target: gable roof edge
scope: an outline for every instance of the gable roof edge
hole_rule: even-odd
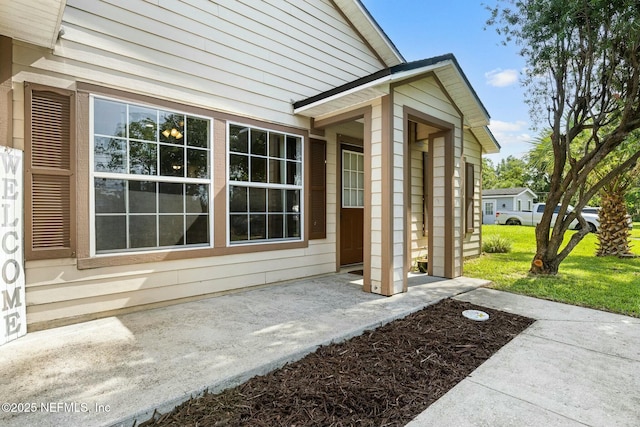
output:
[[[407,62],[395,45],[380,26],[360,0],[330,0],[343,14],[349,21],[349,22],[359,34],[375,52],[378,57],[384,61],[384,65],[388,67]]]

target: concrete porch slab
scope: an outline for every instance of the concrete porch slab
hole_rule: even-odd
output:
[[[166,411],[195,394],[207,389],[214,392],[243,382],[253,376],[265,373],[315,350],[318,346],[346,339],[444,299],[489,283],[481,280],[462,278],[446,280],[420,275],[412,275],[408,292],[387,298],[361,291],[362,276],[343,273],[284,283],[217,297],[31,333],[0,348],[0,378],[3,402],[23,404],[16,412],[0,412],[0,426],[97,425],[132,425],[135,420],[144,421],[151,416],[155,408]]]

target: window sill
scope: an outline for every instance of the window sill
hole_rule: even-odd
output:
[[[248,254],[269,251],[295,249],[305,248],[308,247],[308,240],[301,241],[285,241],[247,245],[242,245],[223,247],[191,249],[156,252],[140,253],[126,253],[114,255],[103,255],[96,257],[86,257],[78,258],[77,263],[78,270],[118,266],[122,266],[146,263],[172,261],[219,256],[239,254]]]

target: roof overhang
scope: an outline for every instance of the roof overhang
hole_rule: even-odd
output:
[[[23,0],[17,1],[0,1],[0,35],[6,36],[13,39],[52,49],[56,42],[61,23],[63,12],[66,4],[66,0]]]
[[[482,147],[485,154],[494,154],[500,152],[501,147],[493,134],[487,126],[484,126],[479,128],[472,128],[471,131],[478,141]]]
[[[402,55],[390,39],[378,24],[360,0],[333,0],[333,2],[342,12],[354,27],[385,63],[386,66],[389,67],[406,62]]]
[[[445,55],[393,66],[319,94],[293,104],[295,114],[318,119],[330,116],[333,112],[342,111],[357,106],[390,93],[392,85],[423,77],[435,76],[442,87],[464,116],[464,125],[471,130],[482,146],[486,153],[499,153],[500,146],[487,127],[490,119],[489,114],[462,71],[455,57],[451,54]]]

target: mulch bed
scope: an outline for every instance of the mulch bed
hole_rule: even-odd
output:
[[[505,344],[535,321],[528,318],[472,305],[468,303],[447,299],[408,316],[344,342],[324,346],[300,360],[286,365],[263,376],[254,377],[245,383],[217,394],[208,394],[186,401],[167,414],[157,415],[140,426],[372,426],[403,426],[463,379]],[[460,314],[467,309],[482,310],[491,316],[483,323],[467,319]]]

